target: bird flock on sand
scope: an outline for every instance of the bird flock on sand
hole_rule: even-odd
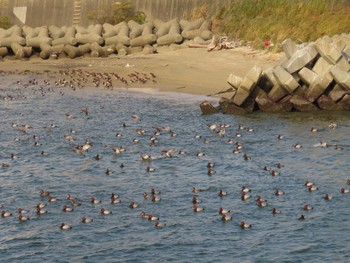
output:
[[[30,207],[23,208],[19,206],[14,212],[6,208],[11,204],[0,204],[2,218],[15,218],[19,221],[29,223],[32,217],[40,218],[52,212],[51,203],[59,203],[62,213],[73,213],[85,206],[95,206],[95,214],[83,215],[74,223],[58,222],[56,226],[63,230],[71,230],[75,224],[83,224],[94,223],[94,219],[97,215],[108,216],[114,213],[112,207],[116,205],[127,206],[132,210],[137,211],[140,218],[150,221],[152,226],[159,228],[166,227],[171,218],[165,218],[165,222],[160,216],[148,211],[143,210],[142,203],[136,201],[139,197],[156,204],[160,202],[167,202],[166,194],[155,187],[141,192],[136,196],[134,201],[123,201],[123,197],[116,193],[112,192],[102,200],[93,195],[86,199],[68,193],[64,196],[56,196],[53,189],[41,189],[37,194],[37,202]],[[244,133],[254,133],[256,129],[249,127],[244,127],[240,125],[233,127],[229,124],[212,123],[207,125],[207,132],[222,139],[228,145],[232,148],[232,154],[241,156],[243,162],[254,162],[254,160],[245,149],[244,143],[240,140]],[[150,126],[147,130],[143,128],[145,126],[140,115],[130,115],[128,120],[120,125],[121,130],[130,128],[126,122],[140,123],[139,127],[133,130],[135,137],[130,139],[130,144],[136,144],[142,141],[146,141],[150,147],[161,147],[162,137],[172,138],[179,136],[170,126]],[[272,215],[282,214],[284,210],[280,207],[270,206],[268,200],[260,195],[253,187],[248,185],[241,186],[240,193],[230,193],[221,188],[217,193],[217,198],[226,198],[230,195],[244,202],[256,204],[257,209],[269,209]],[[33,132],[33,127],[28,123],[14,123],[8,123],[17,136],[13,141],[20,141],[24,135],[33,139],[28,141],[33,143],[33,147],[42,147],[41,155],[46,155],[45,145],[40,144],[40,137]],[[77,135],[74,130],[70,130],[61,140],[75,145],[70,154],[83,155],[88,152],[94,152],[94,142],[86,137],[83,143],[77,143]],[[205,201],[200,201],[207,189],[194,186],[187,191],[193,196],[188,201],[193,213],[200,213],[206,210]],[[191,155],[201,158],[207,154],[203,151],[189,152],[183,149],[170,148],[160,150],[160,154],[157,158],[170,158]],[[261,171],[273,177],[280,176],[284,168],[283,162],[272,165],[260,165]],[[217,207],[218,221],[235,221],[234,209],[226,207]],[[152,165],[153,156],[146,152],[139,155],[137,159],[148,164],[146,172],[152,173],[157,171]],[[326,193],[322,196],[325,201],[332,201],[333,195],[349,193],[350,178],[348,179],[337,193]],[[308,215],[314,208],[311,204],[305,203],[300,209],[303,213],[296,214],[295,219],[307,220]],[[9,169],[13,160],[26,157],[20,153],[12,153],[7,157],[9,161],[2,162],[1,169]],[[46,80],[42,83],[37,80],[31,80],[27,83],[16,83],[21,87],[50,86],[50,81]],[[128,150],[127,146],[116,146],[108,145],[109,151],[118,157]],[[319,188],[316,183],[306,180],[304,186],[307,192],[318,192]],[[312,147],[332,147],[336,150],[344,150],[341,146],[321,141]],[[205,169],[208,176],[216,176],[215,163],[209,161]],[[237,220],[237,226],[243,229],[250,229],[255,227],[246,220]],[[277,187],[274,191],[275,197],[292,194]],[[201,140],[205,143],[209,143],[209,140],[199,133],[193,135],[193,140]],[[49,135],[52,130],[58,128],[54,123],[43,127]],[[82,107],[80,112],[84,117],[91,114],[89,107]],[[101,84],[108,89],[108,79],[118,77],[113,75],[105,75],[106,81]],[[104,158],[101,153],[95,152],[93,160],[97,162]],[[302,151],[304,146],[296,142],[292,147],[297,151]],[[45,96],[50,88],[39,88],[41,96]],[[107,167],[104,172],[107,177],[115,172]],[[88,74],[77,70],[61,74]],[[337,123],[330,123],[328,129],[335,130],[337,127]],[[276,141],[285,139],[285,135],[281,134],[275,137]],[[319,128],[311,127],[310,132],[314,133],[319,132]],[[115,138],[124,137],[123,132],[115,133]],[[119,164],[120,169],[127,169],[127,164]],[[66,119],[74,119],[73,115],[66,113]],[[84,81],[84,79],[80,79],[70,85],[75,85]],[[102,75],[91,76],[101,81]],[[65,80],[58,80],[56,85],[61,85]],[[131,75],[137,80],[140,76]],[[150,75],[151,80],[156,76]]]

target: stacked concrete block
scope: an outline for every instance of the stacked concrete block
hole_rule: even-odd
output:
[[[114,26],[106,23],[103,26],[104,32],[103,36],[106,45],[116,45],[121,44],[127,46],[131,45],[130,44],[129,32],[129,28],[125,21],[120,23]]]
[[[0,47],[5,47],[10,48],[13,42],[20,45],[23,46],[26,44],[25,38],[23,38],[22,33],[22,28],[16,25],[8,29],[1,32],[0,33]]]
[[[98,24],[94,25],[91,25],[86,28],[79,26],[76,27],[77,32],[75,36],[79,44],[95,43],[95,42],[101,45],[104,43],[104,39],[102,37],[102,25]]]
[[[136,22],[132,21],[133,23],[130,23],[131,21],[129,21],[128,24],[132,25],[132,29],[130,33],[130,38],[131,38],[130,42],[130,46],[133,47],[142,47],[155,44],[157,40],[157,36],[153,33],[153,24],[151,23],[150,22],[142,25],[137,24]],[[141,35],[140,33],[139,35],[140,31],[141,29]]]
[[[180,20],[180,26],[182,30],[181,34],[185,39],[192,40],[196,37],[200,37],[204,40],[208,40],[212,39],[213,35],[211,29],[212,23],[211,21],[201,18],[194,21]]]
[[[30,46],[36,48],[40,48],[40,46],[42,43],[46,44],[51,45],[52,41],[52,38],[49,37],[49,31],[47,27],[47,26],[38,27],[36,28],[32,28],[28,26],[23,26],[22,28],[23,32],[26,37],[26,46]]]
[[[75,36],[76,34],[76,29],[73,27],[65,27],[59,28],[55,26],[50,26],[49,29],[50,34],[53,39],[52,42],[52,46],[61,45],[70,45],[74,46],[77,45],[78,42]]]
[[[290,39],[286,40],[282,43],[285,54],[285,60],[274,67],[262,72],[255,67],[243,78],[230,74],[227,81],[233,90],[237,90],[231,98],[232,99],[226,100],[220,105],[223,113],[240,114],[238,108],[242,108],[246,112],[250,112],[252,108],[256,110],[267,112],[304,111],[328,110],[350,110],[350,36],[346,34],[331,37],[324,37],[310,44],[297,45]],[[227,107],[234,110],[227,111]],[[255,105],[251,103],[254,101]]]
[[[155,30],[157,38],[157,45],[159,46],[175,44],[180,44],[183,40],[183,38],[181,34],[181,29],[179,23],[176,19],[166,22],[164,22],[160,20],[154,20],[153,23],[155,27]]]

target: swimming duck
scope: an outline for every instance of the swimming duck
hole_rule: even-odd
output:
[[[40,195],[42,197],[46,197],[50,195],[50,192],[49,191],[45,191],[42,189],[41,188]]]
[[[155,221],[155,227],[165,227],[166,225],[166,224],[161,223],[157,221],[156,223]]]
[[[284,192],[282,190],[276,189],[275,191],[275,195],[278,196],[284,195]]]
[[[36,207],[41,209],[45,207],[47,205],[43,203],[38,203],[36,206]]]
[[[317,132],[319,130],[316,128],[312,127],[310,131],[313,132]]]
[[[8,217],[12,216],[12,213],[8,212],[9,211],[2,210],[1,213],[1,217]]]
[[[157,190],[154,188],[151,189],[151,194],[153,195],[157,195],[161,193],[161,192]]]
[[[219,214],[226,214],[231,212],[231,211],[227,209],[223,209],[221,206],[219,209]]]
[[[350,191],[349,189],[341,188],[341,193],[345,194],[343,193],[349,193]]]
[[[248,199],[251,198],[251,195],[247,193],[249,192],[241,192],[241,200],[243,200],[243,201]]]
[[[270,168],[268,166],[264,166],[263,169],[265,171],[270,171]]]
[[[112,211],[111,211],[107,209],[101,208],[100,213],[104,215],[108,215],[112,214]]]
[[[274,176],[278,176],[280,173],[273,169],[271,172],[271,175]]]
[[[132,202],[129,204],[129,208],[134,209],[134,208],[138,208],[139,205],[134,202]]]
[[[47,210],[46,210],[42,208],[37,207],[36,213],[39,215],[48,213]]]
[[[197,152],[196,156],[198,157],[202,157],[205,156],[205,153],[201,152]]]
[[[68,207],[65,205],[64,205],[62,210],[65,212],[72,212],[73,210],[73,208],[69,207]]]
[[[210,169],[208,169],[207,173],[208,175],[212,175],[216,173],[214,170]]]
[[[325,199],[323,200],[328,200],[326,201],[332,200],[333,196],[332,198],[332,195],[328,194],[325,194],[323,198]]]
[[[72,226],[68,224],[63,223],[60,225],[60,229],[65,230],[67,230],[72,229]]]
[[[152,196],[152,202],[160,202],[161,200],[162,199],[158,196],[154,196],[156,195]]]
[[[308,189],[310,192],[318,190],[318,187],[314,185],[310,185],[308,188]]]
[[[278,139],[280,140],[285,138],[286,137],[282,135],[278,135],[277,138]]]
[[[246,154],[244,154],[243,157],[244,160],[246,161],[252,159]]]
[[[202,200],[200,200],[195,197],[192,198],[192,203],[195,204],[202,202],[200,201]]]
[[[93,222],[93,219],[92,218],[82,217],[81,222],[84,223],[89,223]]]
[[[146,214],[143,210],[140,214],[141,217],[144,218],[148,219],[150,215],[151,214]]]
[[[30,220],[29,216],[25,216],[20,214],[18,218],[19,218],[20,221],[26,221]]]
[[[281,212],[281,211],[275,208],[272,209],[272,214],[280,214]]]
[[[20,214],[25,214],[29,212],[30,211],[25,210],[21,208],[18,208],[17,212]]]
[[[90,202],[93,204],[100,204],[101,202],[101,201],[93,197],[92,196]]]
[[[227,214],[222,214],[221,220],[223,221],[227,221],[232,220],[232,216],[226,215]]]
[[[252,225],[248,223],[247,223],[244,221],[240,221],[240,227],[243,229],[247,229],[252,227]]]
[[[192,193],[198,193],[204,191],[201,189],[193,187],[192,189]]]
[[[293,147],[298,149],[302,148],[302,145],[300,144],[294,144]]]
[[[297,219],[300,220],[305,220],[305,216],[303,214]]]
[[[198,205],[193,205],[193,211],[196,212],[201,212],[205,210],[205,208],[201,207],[196,206]]]
[[[218,196],[222,197],[227,195],[227,192],[226,192],[222,190],[220,190],[218,194]]]
[[[207,168],[209,169],[214,167],[214,163],[210,162],[207,163]]]
[[[241,191],[241,192],[245,192],[246,193],[251,192],[251,188],[250,190],[247,186],[242,186]]]
[[[311,205],[305,204],[303,207],[304,210],[306,211],[313,210],[313,207]]]
[[[146,169],[147,172],[155,172],[156,169],[152,167],[148,166]]]
[[[70,201],[72,206],[81,206],[81,203],[78,202],[73,199]]]
[[[52,196],[48,196],[48,201],[51,202],[56,202],[61,200],[57,198]]]
[[[313,183],[307,180],[304,185],[308,187],[312,186],[313,184]]]
[[[112,197],[111,200],[111,204],[114,204],[121,203],[121,200],[115,197]]]
[[[141,157],[142,160],[147,161],[152,159],[151,155],[147,154],[142,154]]]
[[[159,217],[154,216],[151,214],[148,215],[148,220],[153,221],[159,220]]]

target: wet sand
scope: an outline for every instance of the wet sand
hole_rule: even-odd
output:
[[[62,58],[55,60],[43,60],[40,58],[31,58],[28,60],[5,59],[0,62],[0,70],[5,72],[20,73],[26,72],[26,74],[34,77],[39,76],[48,75],[55,78],[62,78],[60,71],[69,69],[82,70],[86,72],[105,73],[114,73],[128,80],[128,84],[122,83],[113,83],[113,87],[146,88],[153,88],[162,91],[178,92],[201,95],[212,95],[216,93],[230,88],[226,81],[230,73],[243,77],[255,64],[265,69],[274,66],[283,58],[284,53],[271,53],[252,50],[246,47],[241,47],[236,49],[207,52],[205,48],[185,48],[171,51],[167,48],[158,48],[158,54],[145,55],[142,53],[137,53],[121,57],[114,55],[104,58],[81,57],[73,59],[67,58]],[[137,82],[131,82],[129,74],[136,73],[155,77],[143,83]],[[89,83],[84,83],[87,88]]]

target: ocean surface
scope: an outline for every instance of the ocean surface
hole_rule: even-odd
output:
[[[202,116],[198,105],[205,97],[174,93],[163,93],[148,89],[92,89],[77,90],[45,84],[41,80],[27,87],[2,75],[0,87],[0,210],[12,212],[11,217],[0,217],[0,262],[350,262],[350,193],[341,194],[340,188],[350,189],[347,181],[350,177],[350,112],[330,112],[271,114],[257,113],[240,116],[218,115]],[[81,205],[74,207],[74,212],[63,212],[63,205],[71,206],[66,193],[72,194]],[[140,216],[141,211],[160,217],[158,221],[166,226],[159,228],[151,221]],[[219,207],[231,210],[232,220],[222,222]],[[251,199],[241,201],[241,189],[243,185],[251,189]],[[17,208],[27,209],[30,221],[19,221]],[[51,196],[59,198],[58,202],[48,202],[48,198],[39,196],[41,189],[51,192]],[[152,202],[151,198],[144,198],[144,192],[151,197],[151,188],[159,192],[160,202]],[[40,202],[46,203],[47,214],[37,215],[35,206]],[[194,212],[192,200],[194,196],[202,201],[196,205],[205,209],[201,212]],[[259,207],[256,201],[258,195],[269,202],[266,207]],[[111,193],[119,194],[120,204],[110,204]],[[319,189],[312,192],[304,185],[308,179]],[[93,146],[87,150],[77,150],[78,145],[86,145],[87,140]],[[71,224],[72,230],[60,230],[61,223]],[[93,218],[93,223],[81,223],[82,216]],[[251,224],[251,228],[241,229],[240,220]],[[109,209],[113,214],[101,215],[101,208]],[[102,204],[91,204],[91,197],[101,200]],[[111,148],[125,148],[124,152],[117,154]],[[304,204],[312,205],[313,210],[303,211]],[[275,196],[276,189],[284,191],[285,195]],[[153,159],[146,161],[140,157],[149,154]],[[133,201],[140,207],[132,209],[128,206]],[[280,209],[281,214],[272,214],[272,208]],[[207,166],[209,162],[214,164],[209,175]],[[238,141],[243,148],[234,153]],[[227,196],[217,196],[220,190],[227,192]],[[324,200],[326,194],[332,195],[332,200]],[[193,187],[202,191],[192,194]],[[320,141],[325,142],[328,147],[321,147]],[[154,172],[148,172],[147,167],[155,168]],[[311,127],[317,128],[318,132],[311,132]],[[294,144],[300,144],[302,148],[295,148]],[[31,127],[24,131],[26,123]],[[298,220],[302,214],[306,220]],[[278,175],[271,175],[273,169]]]

